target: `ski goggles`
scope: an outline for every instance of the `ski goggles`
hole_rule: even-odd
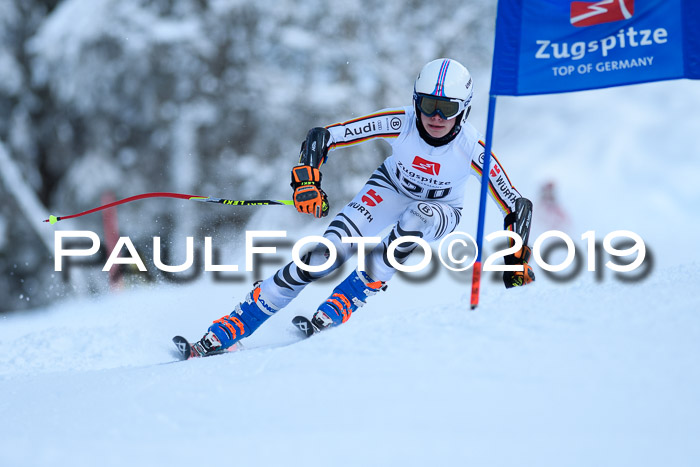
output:
[[[464,102],[459,99],[452,99],[416,93],[415,96],[417,106],[420,111],[429,118],[437,114],[443,119],[448,120],[455,118],[458,114],[464,110]]]

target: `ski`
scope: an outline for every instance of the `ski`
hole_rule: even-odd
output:
[[[292,319],[292,324],[303,334],[305,338],[311,337],[314,333],[319,332],[319,328],[314,325],[309,319],[303,316],[297,316]]]
[[[190,342],[185,338],[181,336],[176,336],[171,339],[179,354],[181,361],[197,358],[207,357],[245,349],[241,342],[237,342],[231,347],[224,350],[201,354],[192,347],[196,344]],[[293,324],[301,333],[303,338],[308,338],[321,330],[307,318],[303,316],[297,316],[292,319]]]
[[[191,344],[184,337],[180,336],[175,336],[172,340],[180,354],[182,360],[186,360],[191,358]]]
[[[239,342],[226,349],[205,354],[199,354],[193,351],[192,344],[185,338],[181,336],[175,336],[172,340],[176,347],[181,357],[181,360],[188,360],[194,358],[200,358],[223,354],[243,349],[243,345]]]

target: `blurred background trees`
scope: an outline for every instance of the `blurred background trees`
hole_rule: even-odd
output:
[[[477,78],[487,75],[492,44],[495,2],[450,0],[434,3],[394,0],[319,0],[256,2],[225,0],[3,0],[0,7],[0,140],[23,179],[51,214],[72,214],[101,204],[103,193],[111,193],[118,199],[148,191],[171,191],[230,198],[289,198],[288,173],[308,129],[345,120],[382,108],[410,105],[413,79],[424,62],[447,55],[465,63]],[[52,253],[38,238],[35,224],[42,219],[27,218],[19,209],[12,187],[0,182],[0,275],[0,311],[41,305],[75,290],[99,292],[105,289],[104,272],[99,279],[86,277],[67,285],[53,269]],[[120,232],[148,249],[153,236],[160,235],[177,243],[184,235],[215,236],[222,246],[240,233],[256,209],[215,209],[169,200],[133,203],[119,208]],[[324,171],[334,212],[340,208],[388,153],[388,145],[373,143],[333,154]],[[86,216],[70,225],[69,229],[102,232],[101,216]],[[304,221],[299,217],[282,215],[276,229],[290,229]],[[485,92],[487,81],[477,79],[477,91]]]

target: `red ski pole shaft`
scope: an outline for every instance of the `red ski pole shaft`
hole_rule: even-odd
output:
[[[104,205],[82,212],[65,216],[51,216],[43,221],[53,224],[59,221],[82,216],[123,204],[142,199],[153,198],[171,198],[227,205],[231,206],[262,205],[293,205],[293,200],[235,200],[219,198],[198,196],[178,193],[162,192],[153,192],[133,196]]]

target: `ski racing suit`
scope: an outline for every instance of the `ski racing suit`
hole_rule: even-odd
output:
[[[389,231],[365,258],[365,270],[356,269],[335,288],[327,300],[321,304],[310,322],[319,329],[342,324],[370,296],[380,291],[396,271],[389,260],[389,246],[399,237],[413,236],[429,243],[440,239],[454,231],[460,221],[467,179],[473,174],[480,182],[483,168],[484,144],[475,128],[465,121],[454,138],[431,146],[421,135],[414,107],[387,109],[341,123],[311,130],[310,134],[322,134],[323,157],[315,168],[303,164],[293,170],[293,176],[298,178],[297,169],[308,177],[317,177],[311,168],[317,171],[331,150],[379,138],[386,140],[394,151],[374,172],[359,193],[333,219],[323,235],[335,248],[337,256],[333,264],[319,272],[310,272],[291,262],[257,285],[231,313],[214,322],[200,341],[193,345],[193,353],[199,356],[231,347],[240,339],[249,336],[266,320],[291,302],[308,284],[329,274],[345,262],[357,250],[357,244],[341,241],[348,237],[375,237],[390,226]],[[506,228],[520,234],[526,246],[529,233],[531,205],[513,186],[497,159],[493,156],[489,170],[489,193],[504,215]],[[329,248],[321,242],[301,259],[307,266],[325,266],[330,256]],[[419,243],[409,241],[398,244],[392,258],[402,265]],[[528,248],[524,246],[519,255],[513,253],[513,261],[526,265]],[[319,142],[312,137],[311,148],[304,146],[303,155],[318,154]],[[504,272],[504,282],[508,288],[510,279],[507,275],[516,273]],[[528,282],[534,280],[534,275],[529,274]],[[300,191],[307,191],[302,182]]]
[[[299,294],[306,285],[329,274],[347,260],[357,250],[357,245],[340,241],[345,237],[375,237],[388,226],[393,227],[366,257],[366,271],[372,279],[384,283],[394,275],[395,269],[387,259],[387,247],[397,238],[403,236],[416,236],[430,243],[440,239],[454,231],[460,221],[467,179],[472,175],[481,181],[484,152],[484,142],[475,128],[467,122],[462,123],[462,129],[450,143],[436,147],[430,145],[419,135],[414,107],[408,107],[386,109],[358,118],[326,127],[331,133],[330,151],[380,138],[388,142],[392,148],[392,153],[374,172],[360,191],[333,219],[323,236],[332,242],[338,254],[335,263],[323,272],[316,273],[306,272],[292,261],[261,283],[260,289],[270,315],[285,306]],[[513,186],[498,160],[493,155],[489,172],[489,194],[505,217],[514,211],[516,200],[522,196]],[[327,246],[320,244],[301,260],[312,267],[326,263],[328,256]],[[394,252],[394,258],[402,264],[418,243],[401,243]]]

